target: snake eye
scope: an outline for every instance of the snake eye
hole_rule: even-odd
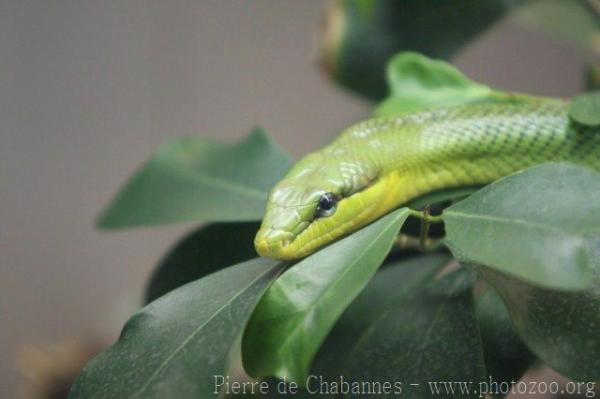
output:
[[[338,199],[337,196],[332,193],[323,193],[319,199],[315,217],[323,217],[332,215],[335,212]]]

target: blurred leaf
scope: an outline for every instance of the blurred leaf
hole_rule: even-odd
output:
[[[379,397],[396,397],[400,394],[416,398],[430,398],[433,392],[439,391],[439,397],[479,397],[478,393],[465,394],[461,390],[466,388],[440,382],[437,387],[430,384],[437,381],[470,381],[475,385],[481,381],[486,381],[486,372],[472,295],[473,278],[469,270],[462,268],[414,292],[404,300],[388,307],[386,311],[377,314],[376,320],[358,339],[348,355],[348,360],[345,364],[349,381],[393,381],[402,383],[400,389]],[[455,389],[454,395],[446,394],[444,389]]]
[[[437,0],[338,0],[332,3],[324,19],[324,27],[321,32],[320,41],[320,55],[321,63],[329,75],[348,89],[374,100],[380,100],[388,93],[384,78],[385,63],[395,54],[401,51],[415,51],[434,57],[447,59],[452,56],[462,47],[504,15],[511,7],[522,3],[522,0],[488,0],[484,1],[462,0],[443,1]]]
[[[590,250],[594,252],[595,275],[592,279],[592,286],[586,291],[568,292],[536,286],[528,282],[500,273],[488,268],[481,268],[481,273],[503,298],[517,332],[530,349],[547,364],[569,378],[579,381],[597,381],[600,376],[600,285],[600,238],[596,238],[593,242],[589,242]]]
[[[253,239],[259,227],[258,223],[250,222],[246,223],[224,223],[214,224],[202,227],[185,237],[171,250],[154,271],[147,285],[145,302],[148,303],[174,289],[231,265],[239,263],[257,256],[254,248]]]
[[[386,257],[399,230],[409,213],[408,208],[401,208],[347,237],[319,251],[290,268],[278,279],[261,300],[248,325],[243,339],[243,358],[246,371],[254,377],[272,376],[294,380],[301,384],[305,381],[311,362],[318,349],[339,316],[365,286]]]
[[[258,128],[242,141],[234,144],[225,144],[206,138],[188,138],[176,140],[161,147],[158,151],[126,184],[98,219],[99,227],[108,229],[155,225],[186,221],[198,221],[211,222],[260,220],[264,212],[268,190],[280,179],[291,165],[291,160]]]
[[[493,381],[500,383],[505,382],[518,381],[530,367],[536,358],[527,348],[513,329],[511,320],[507,310],[500,297],[492,288],[488,288],[476,301],[476,309],[482,341],[487,372]]]
[[[600,65],[588,65],[586,73],[586,81],[585,86],[588,91],[600,90]]]
[[[389,62],[387,68],[387,78],[391,93],[389,97],[377,106],[374,112],[375,116],[393,116],[439,108],[471,103],[507,103],[514,104],[547,101],[555,101],[549,98],[535,97],[520,94],[497,91],[487,86],[479,84],[467,78],[457,69],[444,61],[430,59],[420,54],[409,52],[404,52],[393,57]]]
[[[360,343],[360,338],[370,330],[376,322],[387,315],[390,310],[397,307],[412,296],[417,289],[421,289],[433,279],[436,273],[452,259],[449,255],[436,254],[436,255],[415,256],[407,260],[395,262],[380,270],[338,320],[316,357],[312,373],[318,375],[325,375],[332,380],[345,372],[344,367],[354,346]],[[386,363],[385,368],[390,367]]]
[[[514,16],[517,22],[528,27],[542,30],[548,34],[577,46],[582,49],[600,54],[600,2],[596,0],[538,0],[531,1],[526,5],[516,10]]]
[[[569,113],[570,117],[577,122],[583,125],[590,126],[600,126],[600,91],[593,91],[595,92],[585,93],[573,98],[570,104]]]
[[[135,313],[125,325],[118,342],[90,362],[76,380],[69,397],[73,399],[80,398],[145,398],[203,398],[215,396],[214,375],[227,375],[230,365],[230,357],[239,341],[241,333],[253,309],[263,293],[283,268],[283,264],[274,261],[258,258],[223,270],[186,285],[158,299]]]
[[[442,215],[447,233],[446,242],[455,256],[462,262],[483,265],[542,286],[566,289],[582,289],[590,285],[591,265],[595,260],[587,250],[589,242],[600,235],[600,200],[600,173],[569,164],[544,164],[499,180],[458,203],[446,209]]]

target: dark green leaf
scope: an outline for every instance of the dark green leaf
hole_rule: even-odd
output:
[[[600,90],[600,65],[588,65],[586,72],[586,81],[585,88],[589,91]]]
[[[283,175],[290,166],[292,161],[258,128],[242,141],[234,144],[225,144],[206,138],[188,138],[177,140],[163,146],[126,184],[98,220],[98,225],[103,228],[121,228],[189,221],[220,222],[227,221],[249,221],[260,220],[263,215],[268,191]]]
[[[387,311],[378,315],[377,320],[360,337],[348,356],[347,368],[349,381],[359,381],[400,382],[400,386],[393,386],[395,391],[378,397],[397,397],[400,393],[408,397],[421,398],[430,398],[434,392],[436,397],[479,397],[478,382],[486,380],[486,372],[472,295],[473,278],[468,270],[463,268],[415,292],[406,300],[389,307]],[[460,391],[467,388],[449,384],[444,386],[443,381],[470,381],[474,385],[469,395]],[[445,391],[445,389],[456,389],[454,394]],[[435,382],[441,382],[434,387]]]
[[[434,255],[418,256],[393,263],[378,272],[356,299],[342,315],[325,341],[314,362],[313,374],[320,375],[325,375],[332,380],[345,372],[343,367],[348,361],[348,357],[353,347],[360,343],[360,337],[370,331],[378,320],[385,318],[387,313],[399,306],[413,295],[416,290],[421,288],[432,280],[435,274],[451,260],[450,256],[438,254]],[[386,370],[390,365],[382,363],[376,368]]]
[[[462,0],[444,1],[432,0],[339,0],[333,3],[326,17],[321,37],[321,60],[327,71],[333,78],[349,89],[375,100],[383,98],[387,93],[384,77],[385,64],[392,56],[400,51],[416,51],[433,57],[450,58],[463,46],[501,17],[513,6],[523,2],[519,0],[488,0],[484,1]]]
[[[502,179],[486,187],[460,202],[446,209],[443,214],[447,234],[446,242],[456,257],[462,262],[484,265],[543,286],[567,289],[582,289],[590,284],[591,265],[595,260],[587,249],[589,242],[600,235],[600,173],[569,164],[544,164]]]
[[[126,324],[117,343],[91,361],[76,380],[69,397],[73,399],[82,398],[179,398],[177,399],[214,397],[214,375],[227,375],[231,356],[234,352],[242,331],[254,307],[271,282],[275,279],[283,267],[281,263],[260,258],[228,268],[186,285],[158,299],[135,313]]]
[[[600,91],[590,92],[591,93],[582,94],[572,99],[569,110],[569,114],[571,118],[582,125],[591,126],[600,126]]]
[[[592,287],[585,291],[569,292],[539,287],[513,277],[500,273],[488,268],[481,268],[481,273],[503,298],[517,332],[530,349],[547,364],[569,378],[580,381],[598,381],[600,376],[600,239],[597,238],[594,242],[590,242],[591,249],[595,254],[594,262],[595,274],[592,278]]]
[[[258,223],[247,222],[249,223],[224,223],[208,225],[197,230],[183,238],[167,255],[160,263],[153,273],[148,283],[145,302],[147,303],[187,283],[198,279],[223,268],[249,259],[257,256],[254,248],[253,239],[259,227]]]
[[[243,342],[243,355],[246,371],[253,376],[273,376],[291,379],[303,384],[305,380],[314,355],[339,316],[365,286],[383,261],[409,212],[407,208],[402,208],[382,218],[361,230],[319,251],[298,263],[285,272],[268,291],[260,302],[248,325]]]
[[[513,329],[511,320],[507,310],[500,297],[492,288],[488,288],[478,299],[476,303],[477,316],[482,340],[487,372],[493,381],[500,383],[505,382],[518,381],[534,362],[535,357],[527,348]]]

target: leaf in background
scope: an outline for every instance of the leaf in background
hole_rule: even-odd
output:
[[[536,286],[528,282],[500,273],[488,268],[480,268],[482,275],[496,290],[504,300],[515,328],[519,335],[531,350],[548,365],[568,377],[577,381],[598,381],[600,372],[600,237],[589,243],[594,255],[595,275],[592,279],[592,285],[587,291],[568,292]]]
[[[499,180],[458,203],[446,209],[442,215],[447,233],[446,242],[457,259],[466,263],[483,265],[542,286],[566,289],[582,289],[590,285],[591,265],[596,261],[587,248],[590,241],[600,236],[600,174],[585,168],[567,164],[544,164]]]
[[[571,118],[582,125],[594,127],[600,126],[600,91],[594,91],[577,96],[572,99],[569,108],[569,114]]]
[[[387,79],[391,94],[375,109],[374,115],[384,117],[400,115],[443,107],[448,107],[471,103],[509,103],[514,104],[547,101],[555,101],[549,98],[537,97],[520,94],[497,91],[489,87],[470,80],[452,65],[440,60],[434,60],[417,53],[405,52],[394,56],[387,64]]]
[[[590,51],[596,54],[600,54],[600,2],[596,0],[540,0],[531,1],[526,5],[516,10],[512,17],[519,23],[529,28],[540,29],[546,33],[575,45],[583,50]]]
[[[155,225],[186,221],[220,222],[229,221],[252,221],[261,219],[264,212],[268,190],[281,178],[291,165],[291,160],[258,128],[242,141],[234,144],[225,144],[206,138],[188,138],[176,140],[161,147],[158,151],[126,184],[98,219],[98,227],[110,229]]]
[[[326,376],[332,380],[344,374],[344,365],[348,363],[348,358],[354,347],[360,343],[360,338],[373,328],[374,324],[392,310],[411,297],[416,291],[432,281],[436,273],[452,259],[449,255],[436,254],[432,255],[416,256],[409,259],[395,262],[378,272],[355,300],[342,315],[327,338],[315,359],[312,374]],[[376,373],[389,368],[389,364],[383,362],[372,372]]]
[[[493,381],[500,383],[505,382],[518,381],[530,367],[536,359],[521,340],[513,328],[511,320],[507,310],[499,295],[492,288],[488,288],[476,301],[476,309],[482,341],[487,372]]]
[[[256,257],[253,241],[255,235],[259,227],[258,223],[249,222],[247,223],[219,223],[202,227],[185,237],[167,254],[154,271],[147,285],[145,303],[148,303],[169,292],[183,285],[234,264]]]
[[[401,208],[347,237],[319,251],[290,268],[269,289],[258,305],[247,327],[243,341],[243,358],[246,371],[254,377],[268,376],[285,377],[303,384],[314,356],[339,316],[365,286],[386,257],[399,230],[409,213],[408,208]]]
[[[227,375],[231,356],[240,338],[241,333],[256,304],[266,289],[282,270],[284,264],[265,259],[259,258],[233,266],[186,285],[158,299],[135,313],[125,325],[118,342],[90,362],[76,380],[69,396],[70,399],[87,398],[145,398],[203,398],[215,396],[214,375]]]
[[[586,73],[586,82],[585,86],[588,91],[600,90],[600,65],[588,65]]]
[[[475,387],[479,381],[486,381],[486,371],[472,295],[473,278],[471,272],[465,267],[417,290],[404,300],[391,306],[385,311],[377,315],[377,319],[360,337],[356,344],[351,348],[346,365],[348,379],[352,381],[402,381],[401,394],[413,398],[431,398],[432,392],[429,382],[442,381],[471,381]],[[455,387],[455,395],[444,395],[444,386],[438,386],[442,397],[479,397],[479,393],[461,394],[459,387]],[[380,397],[397,397],[398,393],[392,393]],[[420,384],[413,387],[409,384]]]
[[[434,57],[447,59],[455,54],[458,50],[499,19],[513,6],[521,4],[522,0],[489,0],[483,1],[461,0],[445,1],[431,0],[337,0],[328,8],[320,38],[320,61],[327,74],[350,90],[374,100],[380,100],[388,93],[384,78],[385,64],[392,56],[400,51],[415,51]]]

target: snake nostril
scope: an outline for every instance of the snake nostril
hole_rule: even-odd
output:
[[[293,238],[293,234],[287,231],[280,229],[266,228],[268,229],[261,229],[257,234],[255,241],[255,246],[260,255],[269,254],[278,248],[283,248],[291,244]]]

